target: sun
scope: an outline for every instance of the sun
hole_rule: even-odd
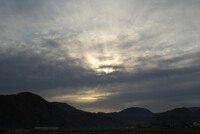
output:
[[[103,72],[107,74],[111,73],[117,70],[113,69],[114,68],[101,68],[103,69],[99,69],[98,72]]]
[[[115,71],[113,68],[103,68],[102,70],[106,73],[111,73]]]
[[[90,54],[89,56],[88,54],[86,58],[88,63],[89,68],[93,70],[99,74],[108,74],[114,72],[118,70],[116,66],[119,66],[121,63],[118,57],[118,56],[113,54],[113,56],[112,56],[108,54],[107,55],[108,56],[104,56],[94,55]],[[103,54],[105,55],[107,54]]]
[[[119,70],[118,66],[122,66],[122,62],[123,60],[121,54],[121,52],[116,45],[118,42],[119,34],[116,29],[102,29],[104,30],[98,29],[93,29],[91,30],[84,30],[77,38],[79,42],[79,45],[74,45],[74,49],[68,53],[70,57],[77,59],[79,59],[82,61],[81,66],[82,66],[87,69],[95,71],[98,74],[107,74],[112,73]],[[81,47],[80,48],[82,49],[75,49],[77,48]],[[73,48],[69,48],[70,50]]]

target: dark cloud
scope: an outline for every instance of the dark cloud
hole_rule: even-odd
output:
[[[111,68],[115,70],[125,68],[123,66],[115,65],[117,66],[113,65],[101,65],[103,66],[99,66],[99,68]]]
[[[103,91],[117,93],[95,103],[89,104],[85,107],[94,107],[96,106],[104,108],[109,108],[112,104],[112,108],[117,109],[121,109],[126,107],[129,105],[134,105],[148,107],[155,110],[161,110],[165,107],[156,108],[157,101],[161,101],[163,103],[171,103],[167,106],[172,108],[172,101],[178,105],[188,104],[190,99],[196,104],[198,100],[200,92],[199,93],[200,69],[200,65],[196,62],[199,58],[199,52],[191,54],[183,55],[182,56],[159,62],[158,65],[168,65],[186,61],[190,61],[190,66],[188,67],[161,69],[139,70],[134,73],[116,72],[102,76],[97,75],[96,73],[90,70],[86,70],[80,67],[75,65],[76,60],[68,58],[64,61],[53,61],[46,59],[44,55],[37,55],[31,52],[31,50],[26,50],[25,52],[10,56],[2,55],[0,59],[0,69],[1,77],[0,75],[1,86],[0,84],[1,93],[8,93],[29,90],[35,92],[41,92],[59,88],[63,89],[68,89],[68,92],[77,92],[83,87],[95,87],[99,85]],[[80,107],[84,107],[84,105],[78,104],[74,104]],[[60,95],[55,92],[54,94]],[[185,101],[188,100],[187,104]]]
[[[194,67],[186,69],[172,69],[156,71],[152,71],[150,70],[142,75],[138,75],[126,78],[121,78],[119,83],[118,81],[110,87],[103,86],[102,89],[107,89],[108,88],[110,92],[116,93],[98,101],[95,103],[84,105],[74,104],[82,108],[86,107],[93,108],[97,108],[108,109],[112,108],[116,110],[123,109],[131,106],[146,107],[150,109],[155,112],[161,111],[176,107],[187,106],[199,106],[198,102],[199,102],[200,93],[199,88],[200,84],[199,83],[200,78],[199,77],[200,71],[199,67]]]
[[[0,7],[3,8],[10,8],[11,10],[15,12],[21,12],[19,13],[24,12],[25,12],[33,10],[38,7],[43,6],[41,5],[45,2],[43,1],[37,0],[33,1],[29,0],[17,0],[19,1],[11,0],[1,0],[0,3],[1,6]]]
[[[199,89],[200,83],[199,85],[200,64],[192,66],[185,68],[184,67],[178,68],[163,69],[145,70],[140,70],[136,73],[131,73],[116,72],[109,75],[113,76],[107,76],[106,79],[103,79],[98,83],[102,85],[98,88],[104,92],[110,92],[115,94],[106,97],[96,102],[87,104],[84,104],[69,102],[78,107],[82,108],[105,109],[112,109],[117,110],[132,106],[147,107],[154,111],[159,111],[166,110],[170,108],[182,106],[198,106],[199,98]],[[170,64],[177,63],[190,60],[196,63],[196,60],[200,58],[196,56],[200,53],[199,52],[195,53],[181,56],[174,59],[163,61],[160,63],[166,62],[166,64]]]
[[[84,70],[83,68],[76,66],[73,65],[75,61],[69,58],[65,59],[65,61],[56,61],[45,58],[45,55],[39,54],[35,54],[30,50],[26,50],[26,51],[9,56],[2,55],[0,59],[1,67],[0,66],[1,75],[0,80],[1,78],[1,83],[2,83],[0,87],[1,91],[8,92],[18,90],[16,91],[23,90],[44,90],[68,86],[72,86],[77,84],[80,85],[81,83],[80,78],[82,77],[86,77],[83,75],[87,74],[87,70]],[[49,53],[51,53],[50,50]]]
[[[96,101],[88,103],[75,102],[71,101],[74,105],[84,109],[112,109],[117,110],[132,106],[140,106],[149,108],[157,111],[177,106],[187,106],[197,105],[199,100],[200,62],[199,41],[200,37],[199,30],[200,30],[199,23],[200,22],[199,9],[200,2],[197,0],[185,1],[136,1],[128,0],[122,1],[118,0],[100,1],[85,1],[61,0],[57,1],[47,0],[0,0],[0,93],[11,93],[23,91],[30,91],[39,93],[48,99],[65,94],[77,96],[85,92],[88,96],[97,92]]]
[[[46,39],[48,40],[44,40],[46,41],[46,45],[49,47],[55,48],[60,46],[60,44],[54,40],[50,39]]]

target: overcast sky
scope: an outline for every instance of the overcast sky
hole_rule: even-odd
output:
[[[9,94],[28,91],[38,94],[50,101],[54,101],[65,102],[80,109],[95,112],[103,112],[118,111],[130,107],[144,107],[154,112],[158,112],[178,107],[200,106],[200,0],[0,0],[0,94]]]

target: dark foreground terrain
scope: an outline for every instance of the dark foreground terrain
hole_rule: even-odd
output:
[[[0,134],[200,134],[200,129],[175,129],[171,130],[163,129],[92,129],[74,130],[41,130],[23,129],[12,129],[5,131],[1,131]]]
[[[80,110],[73,107],[69,105],[64,103],[56,102],[52,103],[37,95],[29,92],[18,93],[20,94],[6,95],[0,95],[0,129],[7,129],[16,128],[14,129],[21,128],[32,129],[36,127],[56,127],[62,129],[106,129],[142,128],[151,128],[164,129],[169,128],[173,129],[182,128],[200,128],[200,107],[186,108],[177,108],[167,111],[160,113],[154,113],[145,108],[132,107],[123,110],[119,112],[107,113],[92,113]]]

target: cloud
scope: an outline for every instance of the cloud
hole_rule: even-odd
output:
[[[134,105],[148,107],[155,110],[160,110],[178,105],[187,105],[197,104],[198,99],[199,77],[198,78],[200,65],[198,61],[200,56],[199,47],[200,38],[199,33],[200,29],[199,8],[200,2],[197,0],[185,1],[157,1],[151,0],[147,1],[121,0],[88,0],[84,1],[62,0],[57,1],[47,0],[42,1],[8,0],[2,0],[0,3],[0,87],[0,93],[10,93],[28,90],[39,93],[50,100],[56,96],[57,98],[64,95],[63,99],[69,100],[66,96],[74,98],[79,97],[85,92],[86,96],[92,95],[96,100],[88,104],[84,104],[76,102],[69,102],[80,108],[94,110],[117,110]],[[169,104],[163,107],[159,102]],[[91,94],[94,90],[98,94]],[[172,102],[176,99],[176,103]]]
[[[157,63],[159,65],[166,61],[166,65],[168,65],[176,63],[180,63],[185,61],[194,61],[189,65],[193,65],[188,67],[161,69],[138,70],[138,72],[134,73],[128,73],[118,72],[110,74],[103,79],[98,82],[96,86],[98,88],[91,87],[88,89],[84,89],[80,87],[83,92],[92,91],[98,91],[96,95],[108,92],[106,93],[112,93],[110,94],[104,97],[104,98],[89,104],[85,104],[79,103],[68,100],[71,97],[62,100],[63,102],[67,102],[76,106],[82,109],[89,110],[97,112],[98,110],[115,111],[129,107],[134,106],[142,107],[146,107],[156,112],[166,110],[170,108],[178,107],[183,106],[191,106],[193,105],[198,106],[199,98],[199,82],[200,66],[197,60],[199,56],[199,52],[188,55],[186,55],[165,61],[161,61]],[[67,95],[73,94],[77,94],[76,92],[72,93],[66,92],[64,91],[63,93]],[[59,99],[59,93],[57,96]]]

